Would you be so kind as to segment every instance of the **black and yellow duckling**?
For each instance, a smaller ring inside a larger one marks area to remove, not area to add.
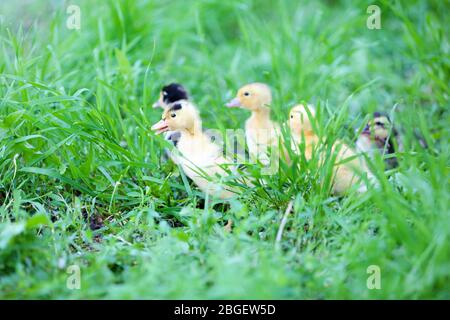
[[[161,90],[159,95],[159,99],[153,104],[153,108],[160,108],[167,109],[171,105],[176,102],[183,100],[189,100],[189,96],[186,90],[181,84],[175,83],[170,83],[170,84],[163,86]]]
[[[388,115],[380,112],[373,112],[373,119],[369,120],[369,121],[360,134],[356,142],[356,144],[358,151],[366,153],[371,158],[375,157],[375,152],[379,153],[383,156],[388,155],[390,156],[385,158],[386,169],[391,169],[398,166],[398,160],[394,155],[396,151],[396,148],[401,148],[401,145],[398,132],[394,127]]]

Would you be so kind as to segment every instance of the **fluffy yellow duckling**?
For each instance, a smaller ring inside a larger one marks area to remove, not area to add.
[[[351,188],[355,185],[358,185],[358,191],[363,192],[367,190],[366,186],[362,184],[357,173],[361,174],[366,173],[370,178],[372,176],[365,163],[364,159],[360,157],[356,157],[358,154],[347,145],[341,141],[336,141],[332,147],[332,152],[336,154],[335,167],[333,175],[332,192],[337,195],[341,195],[346,193]],[[314,131],[311,123],[315,118],[315,111],[312,106],[308,106],[309,116],[305,106],[301,104],[293,107],[290,113],[289,124],[291,131],[292,140],[295,145],[292,149],[297,153],[301,152],[297,144],[303,142],[305,146],[305,159],[311,159],[313,153],[320,140]],[[320,159],[323,161],[323,155],[319,155]],[[347,161],[344,160],[353,158]]]
[[[202,123],[197,109],[194,105],[187,101],[179,101],[163,112],[162,120],[151,127],[158,134],[168,131],[178,131],[180,135],[176,148],[178,153],[173,152],[172,156],[176,162],[180,165],[186,175],[204,192],[220,199],[228,199],[236,195],[231,189],[220,184],[217,178],[224,177],[228,174],[220,165],[233,163],[222,156],[222,149],[211,141],[210,137],[205,134],[202,130]],[[210,181],[205,177],[211,177]]]
[[[310,119],[312,120],[315,119],[316,113],[314,107],[308,105],[306,110],[304,105],[300,104],[292,108],[289,115],[289,126],[291,130],[292,135],[291,136],[292,150],[298,152],[299,152],[299,145],[304,142],[305,150],[305,157],[308,161],[311,159],[315,146],[317,146],[319,142],[319,138],[314,131]],[[308,114],[307,109],[309,111],[310,117]]]
[[[246,85],[239,89],[235,98],[225,105],[228,107],[239,107],[247,109],[251,111],[251,116],[246,120],[245,127],[246,141],[250,155],[253,159],[261,161],[261,163],[266,164],[270,161],[267,153],[270,146],[273,150],[277,150],[281,133],[280,126],[271,120],[270,113],[270,105],[272,101],[272,96],[271,91],[268,85],[261,83],[252,83]]]

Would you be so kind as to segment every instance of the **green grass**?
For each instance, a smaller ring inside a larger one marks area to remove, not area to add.
[[[449,193],[449,77],[448,4],[444,1],[380,1],[382,30],[366,29],[368,2],[362,1],[171,1],[70,1],[81,6],[81,31],[66,29],[66,5],[61,1],[5,2],[0,3],[0,73],[0,298],[278,298],[295,299],[450,298]],[[184,178],[175,164],[160,162],[164,144],[148,128],[161,117],[160,111],[151,108],[161,86],[173,80],[185,84],[199,108],[206,128],[243,128],[247,112],[223,107],[241,85],[256,80],[270,84],[274,93],[273,118],[286,121],[289,108],[301,100],[312,102],[319,108],[320,131],[332,141],[339,138],[351,143],[355,141],[354,129],[360,128],[373,110],[392,112],[405,140],[405,151],[399,155],[400,167],[384,174],[381,158],[371,164],[381,186],[362,195],[353,194],[340,198],[332,197],[320,183],[328,183],[327,168],[298,157],[304,171],[283,165],[277,175],[265,177],[265,183],[244,191],[226,207],[208,200],[203,206],[203,195]],[[81,290],[71,290],[66,287],[68,265],[81,266]],[[366,283],[370,264],[381,268],[381,290],[368,290]],[[278,244],[275,239],[290,199],[296,200]],[[419,129],[430,146],[425,151],[414,138],[413,129]],[[232,233],[226,233],[222,227],[229,218],[235,223]],[[101,225],[100,229],[91,228],[94,222]]]

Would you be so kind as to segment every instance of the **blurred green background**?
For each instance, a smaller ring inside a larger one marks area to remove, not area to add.
[[[373,31],[366,27],[368,1],[225,1],[207,0],[185,1],[69,1],[1,1],[0,7],[0,298],[12,299],[21,298],[276,298],[295,299],[450,298],[449,194],[449,58],[448,1],[379,1],[382,29]],[[399,168],[383,175],[381,162],[373,163],[382,187],[369,193],[337,199],[320,189],[315,178],[321,174],[313,165],[301,173],[282,165],[281,172],[253,190],[247,190],[226,207],[203,201],[202,197],[171,162],[161,162],[163,143],[148,130],[162,112],[151,108],[161,86],[172,81],[183,83],[200,109],[206,128],[243,128],[248,113],[223,107],[242,84],[257,81],[269,83],[274,92],[273,118],[285,122],[290,107],[303,100],[316,104],[323,112],[321,123],[330,136],[355,141],[354,129],[360,128],[371,112],[378,110],[392,113],[406,143]],[[69,30],[66,26],[68,5],[78,5],[81,11],[81,30]],[[366,285],[369,265],[380,266],[382,289],[370,291]],[[281,243],[274,244],[284,210],[291,199],[295,199],[294,212],[290,215]],[[66,286],[69,265],[81,267],[81,290],[71,290]],[[421,148],[412,130],[419,129],[430,148]],[[222,229],[228,218],[234,220],[231,234]]]

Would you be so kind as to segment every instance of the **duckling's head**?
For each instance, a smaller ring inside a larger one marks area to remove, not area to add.
[[[158,134],[168,131],[181,131],[179,132],[187,131],[192,133],[201,128],[200,116],[196,108],[191,104],[186,101],[180,101],[175,103],[169,108],[163,112],[162,119],[150,128]]]
[[[376,112],[373,114],[373,118],[369,121],[361,133],[363,135],[371,136],[372,135],[379,140],[383,140],[387,139],[392,130],[392,123],[387,115],[380,112]],[[395,130],[393,133],[395,134]]]
[[[239,89],[237,94],[235,98],[225,105],[228,107],[240,107],[248,109],[252,111],[257,111],[262,108],[270,106],[272,99],[271,91],[268,85],[261,83],[252,83],[246,85]]]
[[[311,123],[315,117],[316,113],[314,107],[310,105],[306,106],[302,104],[298,104],[291,109],[289,116],[289,125],[293,133],[300,135],[303,131],[303,133],[313,131],[313,127]],[[308,115],[308,110],[310,115]]]
[[[165,109],[171,104],[178,101],[183,100],[188,100],[188,94],[184,87],[180,84],[174,83],[172,83],[165,86],[161,89],[158,101],[157,101],[153,104],[153,108],[157,108],[160,107],[164,109]]]

